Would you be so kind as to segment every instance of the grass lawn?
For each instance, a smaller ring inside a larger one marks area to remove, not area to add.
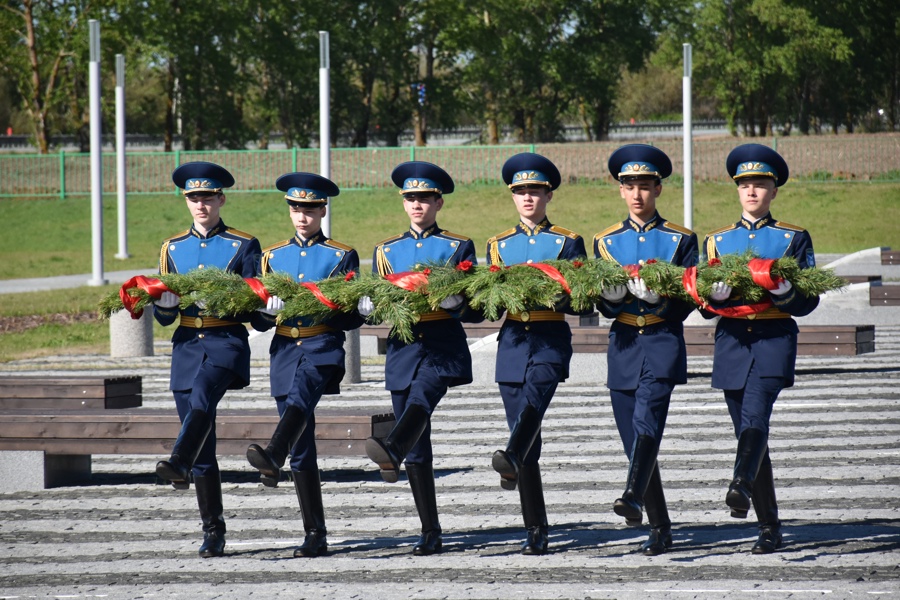
[[[818,253],[846,253],[878,246],[900,247],[900,229],[895,225],[900,212],[900,183],[814,183],[791,182],[781,189],[771,208],[776,218],[808,228]],[[90,200],[87,196],[64,199],[0,199],[0,222],[4,223],[4,235],[0,237],[0,280],[92,273]],[[116,287],[0,295],[0,362],[36,354],[81,351],[108,351],[108,324],[93,321],[97,301]],[[104,270],[141,270],[155,274],[161,240],[191,226],[184,200],[174,194],[129,197],[128,211],[128,260],[118,260],[116,200],[112,194],[104,199]],[[374,244],[409,227],[396,188],[371,191],[346,191],[332,201],[332,237],[357,248],[362,259],[370,258]],[[517,218],[508,190],[502,184],[467,186],[448,196],[438,221],[443,228],[471,237],[482,254],[488,238],[515,225]],[[624,203],[613,185],[565,184],[555,192],[549,211],[550,221],[581,233],[589,249],[594,234],[625,217]],[[294,235],[281,193],[228,194],[223,213],[225,223],[256,235],[264,247]],[[702,239],[703,233],[738,220],[740,212],[735,185],[728,183],[702,183],[694,186],[694,229]],[[664,218],[683,223],[683,187],[666,184],[657,206]],[[157,327],[157,336],[166,337],[170,332]]]

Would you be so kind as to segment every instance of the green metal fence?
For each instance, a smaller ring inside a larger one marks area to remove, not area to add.
[[[423,160],[439,164],[451,174],[458,185],[497,182],[503,162],[516,152],[533,151],[545,155],[558,166],[565,182],[609,180],[606,165],[607,158],[623,141],[610,142],[493,146],[373,148],[333,148],[331,155],[332,179],[343,189],[369,189],[392,186],[388,175],[398,163],[408,160]],[[171,170],[185,162],[203,160],[222,164],[236,177],[235,191],[274,191],[274,180],[284,173],[296,171],[319,172],[319,149],[288,149],[280,150],[141,152],[128,152],[126,159],[128,194],[172,193]],[[792,178],[815,182],[840,181],[900,181],[900,134],[788,137],[760,140],[773,146],[783,155],[790,166]],[[76,196],[90,194],[90,154],[62,153],[47,155],[23,154],[0,154],[0,197]],[[725,181],[725,158],[730,150],[744,141],[730,137],[726,139],[697,138],[693,145],[693,172],[695,181]],[[676,182],[684,170],[682,139],[629,141],[651,143],[663,149],[672,159]],[[103,192],[116,192],[115,153],[103,153]]]

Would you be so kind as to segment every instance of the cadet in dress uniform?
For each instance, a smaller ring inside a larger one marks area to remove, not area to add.
[[[745,316],[720,317],[716,330],[712,386],[723,391],[738,441],[733,480],[725,497],[733,517],[745,519],[752,502],[759,522],[759,537],[751,551],[757,554],[771,553],[780,547],[782,541],[771,462],[768,451],[769,423],[774,404],[780,391],[793,385],[794,378],[798,328],[792,317],[808,315],[819,304],[818,296],[807,297],[800,293],[787,281],[782,281],[768,293],[772,306],[763,311]],[[769,212],[770,204],[788,178],[788,166],[780,155],[770,148],[757,144],[745,144],[734,149],[726,159],[727,172],[736,182],[743,215],[738,222],[708,234],[704,242],[705,256],[710,259],[727,254],[741,254],[751,249],[758,258],[773,259],[794,257],[802,269],[816,266],[810,233],[800,227],[775,220]],[[745,306],[747,302],[736,296],[725,282],[716,282],[710,296],[710,307],[726,309]]]
[[[276,295],[267,301],[262,324],[253,324],[261,332],[277,327],[270,348],[270,387],[281,418],[266,448],[251,443],[247,451],[247,461],[261,472],[263,484],[273,487],[277,485],[284,460],[290,453],[292,476],[306,535],[304,543],[294,551],[294,557],[314,557],[327,553],[326,529],[315,441],[315,408],[323,394],[337,394],[345,371],[344,331],[360,327],[362,319],[357,312],[340,313],[320,324],[315,324],[307,317],[289,318],[276,327],[276,316],[285,304]],[[262,274],[275,272],[288,274],[299,283],[313,282],[340,274],[359,271],[359,258],[355,249],[326,237],[321,230],[321,221],[326,215],[328,199],[339,195],[339,188],[329,179],[314,174],[298,172],[280,176],[275,187],[284,192],[292,222],[296,230],[295,236],[263,250],[260,270]]]
[[[166,291],[155,303],[154,316],[164,327],[180,319],[172,338],[173,345],[170,382],[182,426],[169,460],[159,462],[156,467],[157,475],[180,488],[188,487],[192,471],[204,532],[204,541],[199,551],[201,557],[221,556],[224,552],[226,527],[224,521],[219,467],[216,458],[215,417],[217,405],[227,390],[247,387],[250,379],[250,353],[247,328],[237,319],[220,319],[203,315],[200,307],[193,305],[179,311],[179,296]],[[194,222],[189,229],[165,241],[161,248],[159,270],[161,274],[184,273],[203,268],[216,267],[249,278],[257,275],[261,244],[253,236],[225,225],[219,216],[226,199],[222,190],[235,184],[232,175],[220,166],[205,162],[191,162],[178,167],[172,174],[173,183],[182,190]]]
[[[406,461],[406,471],[422,526],[422,534],[412,550],[414,555],[430,555],[442,550],[442,541],[437,509],[432,453],[430,416],[449,387],[471,383],[473,379],[471,357],[461,320],[477,322],[484,318],[469,309],[462,296],[451,296],[441,303],[439,311],[424,314],[413,328],[414,341],[408,344],[392,336],[388,338],[385,371],[385,386],[391,393],[393,409],[398,418],[394,428],[383,441],[373,437],[367,440],[366,451],[369,458],[379,465],[383,479],[388,482],[397,482],[401,462]],[[400,189],[404,208],[410,219],[410,230],[376,244],[373,259],[373,271],[382,276],[411,270],[418,265],[433,263],[456,265],[464,261],[476,262],[475,247],[469,238],[442,230],[435,220],[444,203],[443,195],[453,192],[454,184],[449,174],[439,167],[427,162],[414,161],[400,164],[392,171],[391,179]],[[363,298],[360,302],[360,312],[367,316],[372,310],[371,299]]]
[[[610,328],[607,383],[618,430],[630,463],[624,494],[614,502],[614,511],[630,525],[640,525],[645,505],[651,529],[648,540],[640,547],[645,555],[657,555],[666,551],[672,544],[671,527],[656,457],[665,426],[671,394],[676,384],[686,383],[687,374],[686,349],[683,334],[683,321],[695,307],[684,301],[659,296],[637,275],[624,286],[614,286],[602,292],[598,309],[606,318],[615,319]],[[663,261],[686,267],[696,265],[698,258],[698,240],[692,231],[663,219],[656,210],[656,201],[662,191],[662,180],[671,174],[672,166],[668,156],[657,148],[642,144],[629,144],[618,149],[609,157],[608,170],[620,183],[619,192],[629,211],[627,218],[596,235],[593,242],[595,256],[623,265],[642,265],[651,260]]]
[[[495,377],[504,404],[510,436],[505,450],[497,450],[492,457],[492,466],[501,475],[501,486],[509,491],[518,487],[527,538],[522,547],[522,554],[537,555],[546,553],[548,545],[548,524],[538,461],[541,453],[541,422],[558,385],[567,378],[572,351],[571,332],[563,314],[571,311],[564,300],[555,311],[540,307],[517,314],[508,313],[499,333]],[[487,240],[488,264],[509,266],[555,259],[584,259],[586,252],[582,237],[567,229],[551,224],[546,215],[548,205],[561,182],[559,171],[550,160],[538,154],[522,153],[509,158],[502,167],[502,178],[509,188],[520,219],[517,226]]]

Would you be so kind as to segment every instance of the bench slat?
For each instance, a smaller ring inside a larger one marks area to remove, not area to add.
[[[869,291],[869,302],[870,306],[895,306],[900,305],[900,285],[885,285],[881,283],[875,283],[870,286]]]
[[[115,398],[55,398],[51,397],[45,398],[8,398],[0,397],[0,409],[57,409],[64,410],[87,409],[120,409],[141,407],[142,403],[142,396],[124,396]]]
[[[164,457],[171,452],[173,440],[97,439],[92,440],[48,438],[37,441],[31,438],[2,438],[0,442],[0,451],[29,451],[40,450],[51,455],[150,455]],[[317,435],[316,442],[317,453],[323,455],[365,455],[365,439],[342,440],[320,439]],[[217,440],[217,454],[223,456],[240,456],[245,454],[250,440],[235,440]]]
[[[170,451],[180,429],[177,413],[173,410],[142,409],[113,411],[89,409],[67,411],[22,409],[0,411],[0,450],[41,450],[53,454],[164,454]],[[386,437],[395,421],[391,413],[374,414],[363,411],[323,411],[316,415],[316,440],[320,453],[360,454],[364,452],[364,440],[371,436]],[[278,421],[277,411],[272,410],[224,410],[217,413],[217,447],[220,454],[243,454],[249,442],[264,442],[269,439]]]
[[[118,377],[114,378],[92,377],[65,377],[61,378],[29,377],[14,377],[0,376],[0,398],[109,398],[125,396],[140,396],[142,392],[142,384],[141,377]]]

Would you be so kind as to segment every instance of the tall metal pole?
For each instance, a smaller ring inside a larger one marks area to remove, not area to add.
[[[126,157],[125,96],[125,62],[124,55],[116,54],[116,154],[117,178],[118,253],[114,256],[118,259],[125,259],[129,258],[127,238]]]
[[[100,78],[100,23],[96,20],[89,20],[90,50],[89,77],[90,135],[91,194],[92,232],[92,277],[87,283],[91,286],[100,286],[106,284],[103,268],[103,240],[102,167],[102,128],[100,99],[101,95]]]
[[[320,175],[331,178],[330,146],[330,68],[329,31],[319,31],[320,51],[319,86],[320,140]],[[361,381],[361,365],[360,336],[358,328],[347,332],[344,348],[345,352],[345,383],[357,383]],[[322,229],[325,236],[331,237],[331,205],[322,222]]]
[[[330,67],[329,44],[329,31],[319,31],[320,51],[319,86],[320,139],[320,175],[330,178],[331,169],[330,164]],[[322,222],[323,234],[330,238],[331,228],[331,211],[329,210]]]
[[[685,43],[683,47],[684,64],[683,79],[683,149],[684,165],[683,169],[684,185],[684,220],[683,225],[689,229],[693,229],[693,191],[692,146],[692,109],[691,86],[692,56],[692,45]]]

